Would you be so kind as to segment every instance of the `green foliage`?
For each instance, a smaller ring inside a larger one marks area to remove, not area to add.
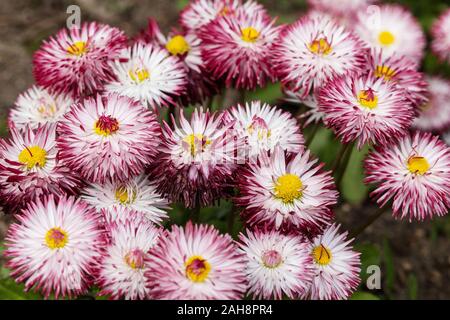
[[[356,291],[350,298],[350,300],[379,300],[381,299],[377,296],[371,293],[363,291]]]
[[[392,250],[389,241],[385,238],[383,242],[383,260],[385,279],[384,288],[387,296],[390,297],[392,294],[392,290],[394,286],[395,278],[395,268],[393,259]]]
[[[368,187],[362,182],[365,176],[363,166],[364,161],[369,149],[366,145],[362,150],[358,150],[354,147],[349,163],[344,175],[341,185],[339,185],[342,196],[346,202],[353,204],[361,204],[366,198],[368,194]]]

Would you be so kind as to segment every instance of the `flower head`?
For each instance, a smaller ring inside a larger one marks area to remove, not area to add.
[[[446,61],[450,61],[450,9],[447,10],[441,14],[439,18],[435,21],[431,29],[433,39],[432,44],[432,50],[441,60]]]
[[[340,17],[352,17],[361,11],[365,11],[370,4],[377,2],[377,0],[343,0],[339,1],[331,0],[308,0],[308,4],[315,10],[328,13],[335,16]]]

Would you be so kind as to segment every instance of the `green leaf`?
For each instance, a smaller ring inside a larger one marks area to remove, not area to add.
[[[379,248],[375,245],[368,243],[359,243],[354,246],[355,250],[361,253],[361,283],[366,283],[367,279],[370,275],[366,272],[368,267],[372,265],[381,265],[381,253]]]
[[[368,152],[369,148],[367,146],[360,150],[354,149],[350,158],[349,163],[345,172],[341,185],[340,185],[343,198],[349,203],[356,205],[361,204],[366,198],[368,194],[368,186],[365,185],[363,181],[365,176],[363,166],[363,162]]]
[[[350,300],[379,300],[381,299],[377,296],[371,293],[363,291],[356,291],[350,298]]]
[[[416,300],[418,296],[418,281],[416,276],[414,275],[416,274],[410,274],[407,281],[408,297],[412,300]]]
[[[259,100],[263,102],[269,103],[273,103],[282,97],[281,85],[282,84],[278,83],[271,84],[273,83],[269,84],[264,88],[261,88],[254,91],[248,92],[246,92],[246,101]]]
[[[388,295],[390,295],[392,291],[394,285],[395,277],[395,269],[393,260],[391,247],[389,241],[385,238],[383,241],[383,260],[385,268],[386,273],[385,282],[385,290]]]

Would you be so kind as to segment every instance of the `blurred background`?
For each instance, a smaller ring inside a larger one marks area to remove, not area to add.
[[[66,8],[73,3],[81,7],[82,21],[94,20],[119,27],[131,36],[146,26],[147,17],[155,17],[165,33],[177,23],[178,12],[187,4],[189,0],[69,0],[14,0],[16,1],[0,1],[0,136],[8,135],[6,121],[8,110],[19,94],[33,84],[32,69],[32,54],[46,38],[65,26],[67,16]],[[380,265],[382,275],[382,290],[370,290],[365,286],[366,272],[362,273],[363,283],[352,299],[450,299],[450,216],[422,223],[397,221],[388,212],[365,231],[357,240],[356,249],[362,252],[363,272],[370,265]],[[361,162],[368,150],[353,153],[349,167],[344,177],[341,191],[345,205],[336,213],[337,219],[349,230],[360,224],[377,209],[368,199],[369,189],[362,183],[363,173]],[[383,2],[393,2],[403,4],[413,12],[427,32],[435,18],[450,5],[449,0],[400,0]],[[307,8],[306,0],[257,0],[268,8],[273,16],[278,16],[281,24],[295,21]],[[314,153],[323,161],[333,159],[340,145],[328,130],[320,129],[311,147]],[[0,299],[27,299],[40,298],[35,294],[23,294],[21,286],[15,284],[8,276],[8,270],[2,267],[3,261],[0,255]],[[220,207],[202,209],[201,220],[225,229],[225,216],[229,209],[230,203],[222,203]],[[272,85],[248,95],[247,100],[255,98],[279,105],[281,92],[278,85]],[[437,74],[450,78],[450,66],[441,64],[428,52],[424,60],[423,71],[430,74]],[[173,223],[182,223],[187,217],[185,210],[175,207],[171,213]],[[3,215],[0,219],[0,252],[6,228],[11,217]]]

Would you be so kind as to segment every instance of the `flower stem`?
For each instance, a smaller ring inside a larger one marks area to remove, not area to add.
[[[317,122],[314,126],[306,142],[306,146],[310,146],[320,127],[320,122]]]
[[[233,205],[228,215],[227,224],[227,230],[229,234],[231,234],[233,230],[234,226],[235,218],[236,218],[237,208],[235,205]]]
[[[337,170],[339,166],[341,161],[350,145],[350,143],[346,143],[348,144],[343,144],[338,152],[334,161],[332,165],[331,170],[333,172]]]
[[[353,142],[352,144],[349,144],[350,148],[347,148],[347,149],[343,158],[342,164],[340,165],[336,179],[336,186],[339,187],[341,183],[348,166],[353,152],[354,146]]]
[[[384,207],[380,208],[371,216],[368,219],[365,223],[350,233],[349,238],[355,238],[365,231],[364,230],[375,222],[378,218],[382,216],[383,213],[387,212],[390,207],[390,205],[385,205]]]

